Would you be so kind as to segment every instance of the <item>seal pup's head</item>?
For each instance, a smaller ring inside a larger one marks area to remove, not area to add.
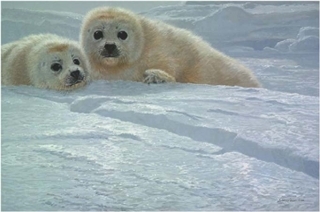
[[[103,7],[95,9],[89,12],[84,19],[82,26],[80,38],[81,44],[88,58],[90,63],[94,70],[103,71],[108,69],[108,67],[115,68],[120,66],[127,65],[139,59],[144,45],[143,30],[138,15],[124,9]]]
[[[39,49],[38,54],[37,61],[34,63],[39,66],[35,69],[39,72],[33,74],[37,75],[34,83],[43,87],[51,89],[62,90],[72,90],[84,86],[88,81],[89,76],[88,73],[88,65],[84,54],[77,43],[72,41],[60,41],[56,40],[45,43],[44,48]]]

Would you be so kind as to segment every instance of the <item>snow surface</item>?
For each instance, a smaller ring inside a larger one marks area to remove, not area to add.
[[[319,210],[319,26],[319,2],[293,2],[199,3],[153,8],[144,15],[186,28],[201,36],[221,51],[240,60],[254,71],[264,88],[248,88],[185,84],[149,85],[135,82],[113,81],[96,81],[84,88],[67,93],[22,86],[2,86],[1,114],[2,164],[2,210],[176,210]],[[2,9],[2,44],[18,39],[29,34],[51,32],[77,40],[83,15],[50,11],[44,12],[16,9]]]

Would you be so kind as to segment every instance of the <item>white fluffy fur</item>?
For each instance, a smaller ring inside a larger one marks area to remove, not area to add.
[[[199,37],[186,30],[174,27],[159,21],[155,21],[123,9],[103,7],[95,9],[89,12],[84,19],[82,26],[80,38],[81,44],[89,60],[93,74],[93,79],[120,80],[124,80],[143,81],[147,83],[173,82],[210,84],[215,85],[225,85],[251,87],[260,87],[259,82],[250,70],[235,60],[221,53],[213,48]],[[107,56],[103,53],[105,44],[115,44],[119,53],[119,57],[111,57]],[[124,31],[129,35],[125,40],[121,39],[117,36],[120,31]],[[103,34],[103,38],[96,40],[93,34],[100,30]]]
[[[60,90],[71,90],[85,85],[88,78],[88,64],[85,56],[78,43],[56,35],[50,34],[41,34],[37,35],[32,35],[11,43],[6,44],[1,47],[1,81],[2,85],[32,85],[36,87]],[[75,71],[78,70],[83,80],[77,80],[71,76],[71,72]],[[52,71],[51,66],[55,63],[61,64],[62,69],[59,71]],[[78,66],[74,62],[75,59],[81,62]]]

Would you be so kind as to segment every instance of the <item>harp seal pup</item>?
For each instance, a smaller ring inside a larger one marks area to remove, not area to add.
[[[88,63],[84,53],[77,42],[52,34],[39,34],[37,35],[31,35],[14,42],[9,43],[1,46],[1,81],[2,85],[31,85],[40,88],[59,90],[72,90],[84,86],[88,80]]]
[[[234,59],[229,57],[213,48],[199,37],[186,30],[175,27],[159,21],[155,21],[121,8],[101,7],[89,11],[83,20],[80,35],[80,43],[89,61],[92,71],[92,79],[119,80],[130,80],[151,83],[175,82],[220,85],[239,86],[248,87],[259,87],[261,86],[257,79],[249,69]]]

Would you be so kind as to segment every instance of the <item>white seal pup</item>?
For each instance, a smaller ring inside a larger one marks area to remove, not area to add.
[[[250,87],[260,87],[260,83],[249,69],[235,60],[214,49],[206,42],[199,37],[186,30],[175,27],[159,21],[155,21],[121,8],[115,8],[104,7],[91,10],[85,17],[82,24],[80,36],[80,42],[86,54],[92,69],[92,79],[144,81],[142,82],[153,83],[174,82],[237,86]]]
[[[84,53],[77,42],[52,34],[40,34],[36,35],[31,35],[14,42],[9,43],[1,46],[1,81],[2,85],[30,85],[41,88],[45,88],[59,90],[72,90],[84,86],[88,80],[88,63]]]

